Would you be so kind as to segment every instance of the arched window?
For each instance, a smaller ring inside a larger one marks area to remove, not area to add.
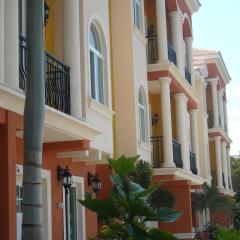
[[[140,87],[138,94],[138,105],[139,123],[139,130],[140,136],[139,134],[140,140],[140,141],[147,142],[148,142],[148,118],[147,107],[145,95],[143,90]]]
[[[90,68],[91,88],[91,97],[97,101],[103,104],[105,104],[104,91],[104,56],[101,37],[94,24],[91,24],[90,31],[89,41],[90,49]]]

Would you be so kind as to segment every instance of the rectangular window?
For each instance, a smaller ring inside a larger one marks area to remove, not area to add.
[[[142,24],[142,0],[133,0],[134,17],[134,25],[141,31],[142,31],[142,27],[143,29]]]

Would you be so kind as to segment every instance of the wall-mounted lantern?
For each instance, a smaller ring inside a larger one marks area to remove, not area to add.
[[[94,175],[89,172],[88,173],[88,186],[91,186],[96,195],[99,195],[97,194],[101,191],[102,185],[102,184],[97,174],[95,175]]]
[[[68,191],[71,186],[73,182],[72,175],[69,170],[70,170],[67,165],[65,169],[59,166],[57,168],[57,178],[58,182],[60,182],[62,184],[68,194]]]

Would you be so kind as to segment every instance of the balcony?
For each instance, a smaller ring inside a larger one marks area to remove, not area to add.
[[[176,166],[176,167],[181,168],[183,168],[183,165],[181,151],[181,144],[180,144],[175,140],[173,138],[172,142],[173,146],[173,159]]]
[[[169,61],[174,63],[176,66],[176,53],[170,43],[168,41],[167,45],[168,49],[168,59]]]
[[[151,137],[152,151],[152,164],[153,168],[160,168],[162,163],[163,163],[163,137],[161,136],[157,136],[155,137]],[[176,140],[172,140],[173,148],[173,159],[176,166],[176,167],[181,168],[183,167],[181,152],[181,146]]]
[[[158,57],[158,48],[157,43],[158,45],[158,39],[156,34],[155,27],[154,26],[150,26],[148,29],[148,33],[146,37],[148,41],[147,46],[147,50],[148,64],[153,64],[157,63]],[[167,43],[168,53],[168,60],[176,65],[176,54],[173,48],[169,42]]]
[[[198,172],[196,164],[196,157],[195,153],[194,153],[190,151],[190,169],[193,174],[197,175]]]
[[[188,82],[191,86],[191,76],[190,72],[189,72],[187,67],[185,67],[185,78]]]
[[[47,105],[56,109],[60,111],[70,115],[70,67],[67,66],[62,62],[50,54],[45,51],[45,101]],[[22,36],[19,36],[19,88],[25,91],[26,87],[27,71],[27,65],[26,56],[27,58],[26,49],[26,38]]]

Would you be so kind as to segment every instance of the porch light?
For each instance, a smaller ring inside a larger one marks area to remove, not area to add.
[[[89,172],[88,173],[88,186],[91,186],[96,195],[99,195],[97,194],[101,191],[102,185],[102,184],[97,174],[95,175],[94,175]]]
[[[46,2],[45,0],[44,5],[44,25],[46,26],[48,22],[48,20],[50,16],[50,8]]]
[[[72,175],[69,170],[70,170],[67,165],[65,169],[59,166],[57,168],[57,178],[58,182],[62,182],[61,183],[65,189],[67,193],[73,182]]]
[[[152,115],[152,126],[156,125],[157,124],[159,120],[159,116],[158,113],[155,113],[153,117]]]

